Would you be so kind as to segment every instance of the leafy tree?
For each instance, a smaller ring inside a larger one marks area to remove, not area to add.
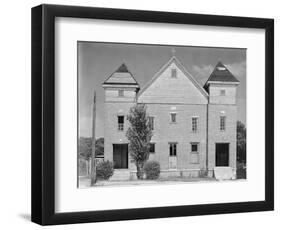
[[[150,142],[152,136],[152,132],[146,110],[146,106],[143,104],[137,104],[131,108],[128,116],[127,117],[128,122],[129,120],[130,126],[126,133],[126,135],[129,141],[129,152],[131,157],[137,168],[137,175],[138,179],[143,179],[143,169],[144,163],[148,160],[149,156]]]
[[[96,138],[95,145],[95,152],[96,156],[100,156],[104,155],[104,138],[98,138],[97,140]]]
[[[240,121],[237,121],[237,161],[240,163],[246,163],[246,128],[244,124]]]
[[[87,137],[80,137],[79,140],[79,157],[81,157],[88,161],[90,160],[92,152],[92,142],[91,138]],[[104,138],[100,138],[95,141],[95,152],[96,156],[100,156],[104,154]]]

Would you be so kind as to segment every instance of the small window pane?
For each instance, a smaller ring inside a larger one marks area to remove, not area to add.
[[[198,127],[198,118],[197,117],[193,117],[192,120],[192,131],[195,132],[197,131]]]
[[[220,90],[220,94],[221,96],[225,96],[226,93],[225,90]]]
[[[155,153],[155,143],[150,143],[150,153]]]
[[[173,72],[171,72],[172,78],[176,78],[177,76],[177,70],[175,69],[170,70]]]
[[[191,151],[194,152],[198,152],[198,143],[191,143]]]
[[[171,122],[174,123],[176,122],[176,113],[171,113]]]
[[[118,90],[118,96],[120,97],[124,97],[124,90]]]
[[[175,143],[170,143],[170,156],[176,156],[177,154],[177,144]]]
[[[124,116],[118,116],[118,130],[122,131],[124,128]]]
[[[225,129],[226,117],[225,116],[221,116],[220,119],[220,129],[221,131],[225,131]]]

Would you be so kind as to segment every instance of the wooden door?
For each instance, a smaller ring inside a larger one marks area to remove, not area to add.
[[[119,169],[128,168],[128,144],[113,144],[113,156],[114,168]]]
[[[216,143],[216,165],[217,167],[222,166],[229,166],[229,143]]]

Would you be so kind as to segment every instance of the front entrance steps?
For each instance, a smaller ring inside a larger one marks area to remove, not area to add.
[[[130,170],[128,169],[114,169],[114,172],[112,178],[111,176],[109,180],[112,181],[119,181],[130,180]]]

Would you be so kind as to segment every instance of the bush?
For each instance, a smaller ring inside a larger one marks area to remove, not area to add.
[[[145,163],[144,166],[143,170],[144,170],[146,177],[146,179],[158,179],[160,174],[160,166],[159,162],[155,161],[149,161]]]
[[[97,177],[97,179],[107,180],[108,179],[112,176],[114,172],[113,163],[107,160],[108,161],[102,161],[98,162],[96,169]]]

